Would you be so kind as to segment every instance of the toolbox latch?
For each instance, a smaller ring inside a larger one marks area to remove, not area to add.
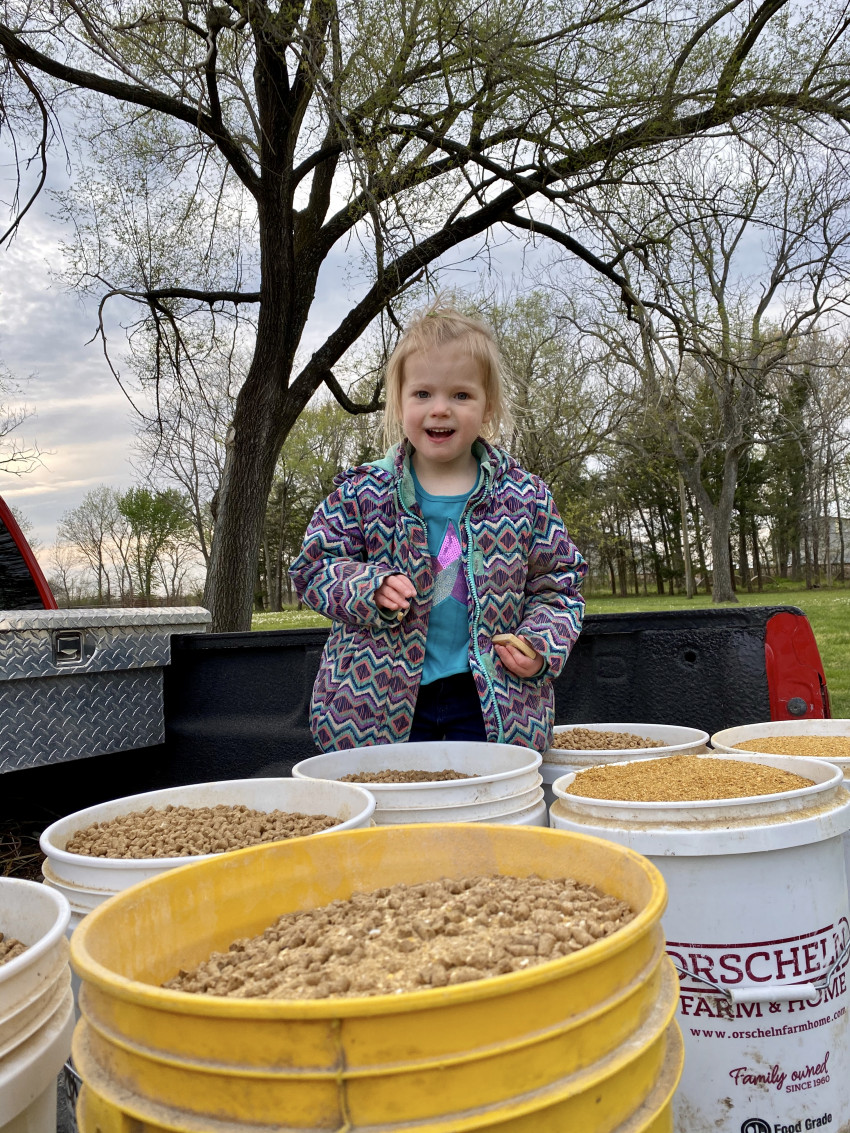
[[[54,632],[53,639],[53,660],[56,665],[80,664],[83,660],[84,640],[83,632],[78,630],[63,630]]]

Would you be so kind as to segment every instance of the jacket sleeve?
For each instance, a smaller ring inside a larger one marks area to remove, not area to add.
[[[543,669],[532,680],[542,677],[558,677],[581,630],[584,614],[584,600],[579,590],[587,571],[587,563],[570,539],[550,492],[543,482],[539,480],[535,506],[533,537],[528,557],[524,607],[521,622],[515,632],[525,637],[544,659]]]
[[[307,528],[301,552],[289,569],[297,594],[304,604],[333,620],[356,625],[386,625],[396,619],[379,609],[374,600],[375,592],[387,576],[396,573],[389,562],[367,561],[367,554],[355,484],[349,478],[335,489],[316,510]]]

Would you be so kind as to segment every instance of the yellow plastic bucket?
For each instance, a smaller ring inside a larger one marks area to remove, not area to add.
[[[245,1129],[406,1131],[448,1133],[487,1129],[546,1133],[571,1128],[587,1133],[661,1133],[669,1128],[669,1101],[681,1070],[681,1050],[673,1020],[679,988],[664,950],[660,919],[667,897],[662,876],[645,858],[612,842],[540,828],[462,824],[385,827],[254,847],[177,869],[125,891],[89,915],[72,939],[72,960],[83,981],[73,1055],[84,1084],[77,1113],[81,1133],[145,1133],[149,1130],[201,1131]],[[628,901],[638,914],[626,927],[572,955],[497,978],[401,995],[304,1001],[227,999],[165,990],[160,983],[241,937],[260,933],[281,914],[396,883],[495,873],[575,878]]]

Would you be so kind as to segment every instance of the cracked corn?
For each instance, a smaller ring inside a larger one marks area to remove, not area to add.
[[[850,736],[808,735],[778,735],[743,741],[733,746],[738,750],[781,755],[801,756],[824,759],[850,759]]]
[[[679,755],[657,759],[599,766],[580,772],[566,790],[568,794],[597,799],[642,802],[664,802],[697,801],[746,797],[786,792],[813,785],[812,780],[772,767],[738,760]]]

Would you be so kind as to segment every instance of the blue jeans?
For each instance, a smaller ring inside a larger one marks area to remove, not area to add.
[[[465,672],[440,679],[420,687],[408,742],[425,742],[443,740],[461,740],[486,742],[487,738],[479,696],[471,672]]]

